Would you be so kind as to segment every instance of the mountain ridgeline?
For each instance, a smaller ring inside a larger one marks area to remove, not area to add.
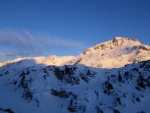
[[[3,65],[11,64],[17,62],[22,62],[22,65],[31,66],[36,65],[34,64],[39,64],[47,66],[50,65],[60,66],[67,65],[81,64],[92,67],[101,68],[116,68],[123,67],[127,64],[137,63],[141,61],[149,60],[150,58],[150,46],[142,44],[140,41],[133,39],[127,38],[115,37],[114,39],[100,44],[94,46],[85,50],[80,54],[77,56],[65,56],[61,57],[57,56],[41,57],[36,57],[34,58],[30,57],[24,58],[20,58],[2,63],[0,63],[0,66],[5,66]],[[34,62],[29,64],[26,60],[32,60],[36,62]]]
[[[112,40],[97,45],[87,49],[77,56],[66,56],[62,57],[54,56],[47,57],[25,58],[16,59],[14,60],[1,63],[0,72],[0,112],[5,113],[57,113],[59,112],[64,113],[68,113],[72,112],[77,113],[149,113],[150,109],[149,106],[150,100],[149,96],[150,92],[150,47],[141,43],[140,41],[127,38],[116,37]]]

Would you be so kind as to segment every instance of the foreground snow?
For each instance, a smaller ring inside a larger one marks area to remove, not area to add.
[[[137,64],[128,65],[124,68],[104,69],[89,67],[82,65],[74,65],[58,67],[59,66],[48,66],[44,67],[40,65],[28,67],[23,67],[12,69],[11,66],[5,66],[0,69],[0,75],[1,73],[0,82],[0,90],[1,88],[0,97],[1,101],[0,104],[0,108],[6,109],[10,109],[16,113],[28,113],[26,112],[34,113],[32,112],[41,113],[59,112],[63,113],[74,112],[83,113],[81,112],[90,113],[100,112],[107,113],[129,113],[142,113],[142,111],[146,113],[150,112],[149,104],[150,100],[149,96],[150,90],[150,61],[145,61]]]

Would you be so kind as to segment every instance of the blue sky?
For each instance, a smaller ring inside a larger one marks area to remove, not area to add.
[[[77,55],[81,52],[86,48],[92,46],[96,44],[110,40],[117,36],[127,37],[136,39],[140,40],[144,44],[150,45],[150,0],[0,0],[0,62],[19,57],[34,56],[43,56],[56,55],[60,56],[69,55]]]

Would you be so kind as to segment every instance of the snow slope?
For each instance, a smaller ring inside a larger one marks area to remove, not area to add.
[[[97,68],[89,67],[83,65],[57,66],[47,66],[42,68],[41,66],[35,66],[20,68],[13,70],[9,67],[4,67],[0,68],[0,75],[1,73],[0,82],[0,109],[11,109],[15,113],[35,113],[49,113],[53,112],[58,113],[58,112],[65,113],[73,112],[82,113],[97,113],[95,112],[102,113],[149,113],[150,110],[149,105],[150,100],[149,96],[150,90],[150,61],[144,61],[139,63],[127,65],[127,66],[122,68],[106,69],[101,69]]]

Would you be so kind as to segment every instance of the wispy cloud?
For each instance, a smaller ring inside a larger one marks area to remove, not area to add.
[[[52,46],[56,46],[65,48],[74,47],[79,47],[83,46],[83,43],[79,42],[77,42],[69,40],[65,40],[60,38],[54,37],[45,37],[47,38],[42,38],[41,41],[44,45]]]
[[[47,55],[51,53],[50,51],[53,51],[53,53],[55,53],[54,50],[52,49],[56,48],[63,49],[61,50],[68,48],[76,48],[78,49],[83,47],[84,45],[83,43],[75,41],[70,40],[66,40],[58,37],[45,34],[38,34],[34,35],[30,32],[27,30],[18,31],[10,30],[0,30],[0,62],[10,59],[13,59],[19,57],[37,56],[42,56]]]
[[[23,48],[26,47],[30,47],[34,46],[34,41],[33,44],[30,40],[32,39],[28,36],[24,36],[26,35],[24,32],[20,33],[14,31],[6,30],[4,31],[0,30],[0,44],[1,46],[14,47],[19,47]]]

